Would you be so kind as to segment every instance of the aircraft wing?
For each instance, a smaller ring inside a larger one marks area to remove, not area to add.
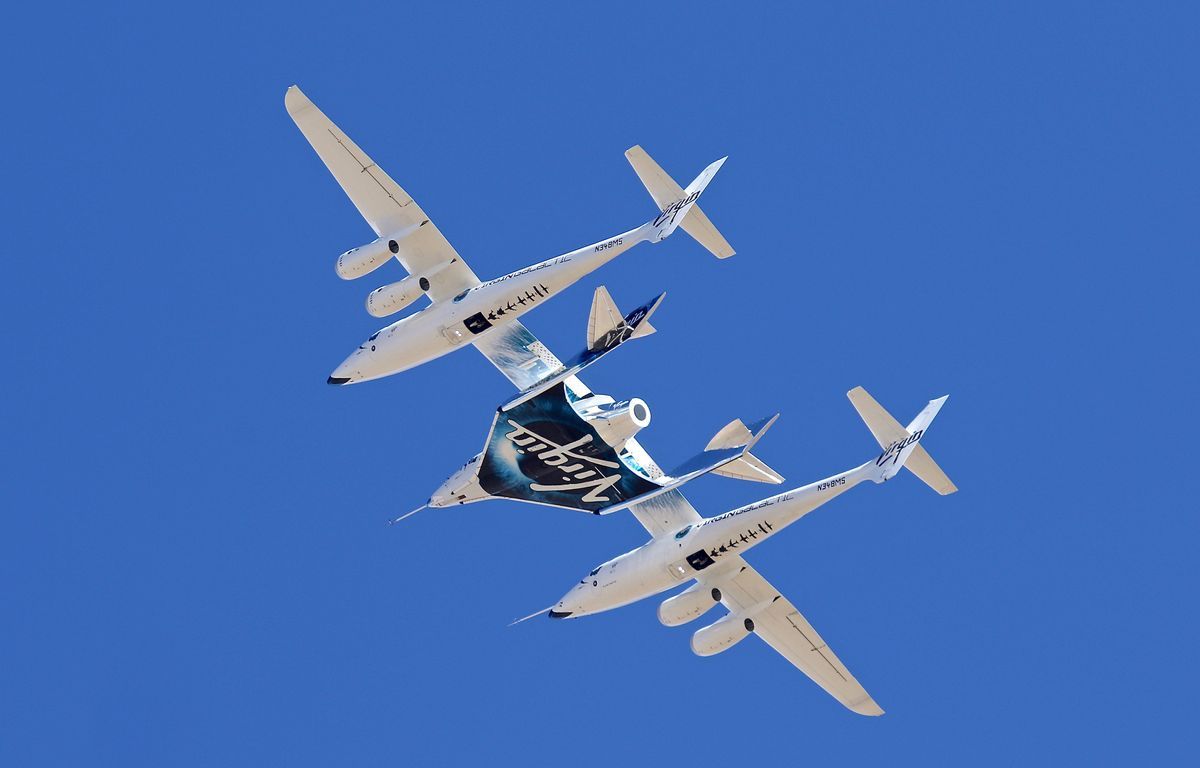
[[[880,715],[884,713],[798,610],[755,570],[743,562],[741,572],[720,584],[723,605],[731,611],[743,610],[773,599],[770,605],[753,615],[754,633],[850,710],[863,715]]]
[[[401,239],[397,258],[410,274],[427,276],[431,286],[427,293],[432,301],[445,300],[481,282],[413,199],[340,129],[295,85],[286,90],[285,103],[287,111],[349,198],[378,236],[383,237],[416,226],[420,228]]]

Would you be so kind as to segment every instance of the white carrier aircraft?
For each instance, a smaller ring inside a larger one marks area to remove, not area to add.
[[[694,633],[690,646],[697,655],[708,656],[724,651],[754,632],[850,710],[863,715],[881,715],[882,710],[794,606],[744,560],[745,553],[826,502],[864,481],[884,482],[906,467],[941,495],[958,490],[918,442],[947,398],[934,399],[907,427],[903,427],[859,386],[847,394],[884,451],[878,457],[860,466],[813,483],[705,520],[675,492],[675,498],[660,496],[630,508],[653,538],[646,544],[596,567],[547,612],[552,619],[575,618],[614,609],[668,590],[690,580],[695,583],[662,603],[657,614],[664,625],[677,626],[697,618],[719,603],[728,610],[724,617]]]
[[[365,307],[371,315],[384,318],[404,309],[424,294],[433,303],[373,334],[328,377],[328,384],[343,385],[377,379],[412,368],[462,347],[472,345],[498,366],[528,334],[517,318],[640,242],[659,242],[681,227],[719,259],[734,255],[734,251],[695,203],[726,158],[711,163],[687,188],[681,188],[637,145],[625,154],[660,209],[649,223],[582,248],[482,283],[426,215],[419,205],[294,85],[286,91],[285,104],[288,113],[378,237],[369,244],[344,252],[336,261],[336,273],[344,279],[361,278],[395,257],[410,275],[369,293]]]

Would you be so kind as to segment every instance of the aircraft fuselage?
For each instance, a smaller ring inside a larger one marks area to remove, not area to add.
[[[689,580],[717,580],[735,572],[738,557],[819,506],[878,473],[877,464],[873,461],[859,467],[797,489],[791,490],[659,536],[642,546],[605,563],[594,570],[562,598],[550,612],[552,618],[578,617],[614,609],[666,591]]]
[[[346,359],[329,377],[329,384],[348,384],[377,379],[415,367],[479,340],[498,328],[510,323],[638,243],[652,239],[656,229],[652,223],[480,284],[449,300],[439,301],[376,332]]]

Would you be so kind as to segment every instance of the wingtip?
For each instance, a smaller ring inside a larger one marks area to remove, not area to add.
[[[777,421],[781,414],[779,411],[771,416],[760,420],[752,424],[749,428],[756,439],[762,436]]]
[[[854,705],[847,705],[850,710],[858,714],[866,716],[880,716],[886,713],[872,698],[869,697],[864,701]]]
[[[293,84],[286,89],[284,101],[287,112],[294,118],[313,105],[312,103],[297,85]]]

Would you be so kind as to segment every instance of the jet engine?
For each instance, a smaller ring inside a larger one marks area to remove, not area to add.
[[[380,238],[366,245],[351,249],[341,254],[336,261],[335,270],[340,278],[344,280],[352,280],[372,272],[380,267],[399,251],[399,246],[396,240]]]
[[[381,237],[365,245],[348,250],[339,256],[335,264],[335,270],[340,278],[347,280],[356,279],[376,270],[400,251],[400,242],[424,225],[427,221],[389,235]]]
[[[651,418],[650,409],[643,399],[637,398],[618,402],[606,395],[594,395],[576,403],[575,407],[582,418],[588,422],[610,446],[619,451],[639,431],[650,424]]]
[[[754,617],[778,598],[776,597],[752,606],[745,610],[729,613],[714,623],[695,632],[691,642],[693,652],[700,656],[711,656],[726,650],[744,639],[755,627]]]
[[[730,613],[718,621],[695,632],[692,638],[691,645],[693,652],[700,656],[711,656],[726,650],[735,645],[749,635],[754,629],[753,619],[736,614]]]
[[[402,310],[410,305],[428,289],[429,283],[428,278],[411,275],[401,280],[378,288],[368,294],[365,302],[368,313],[375,317],[381,318],[386,317]]]
[[[658,612],[658,617],[661,623],[666,626],[677,626],[691,621],[706,613],[721,601],[721,592],[719,588],[697,582],[684,591],[664,601],[660,606]]]

